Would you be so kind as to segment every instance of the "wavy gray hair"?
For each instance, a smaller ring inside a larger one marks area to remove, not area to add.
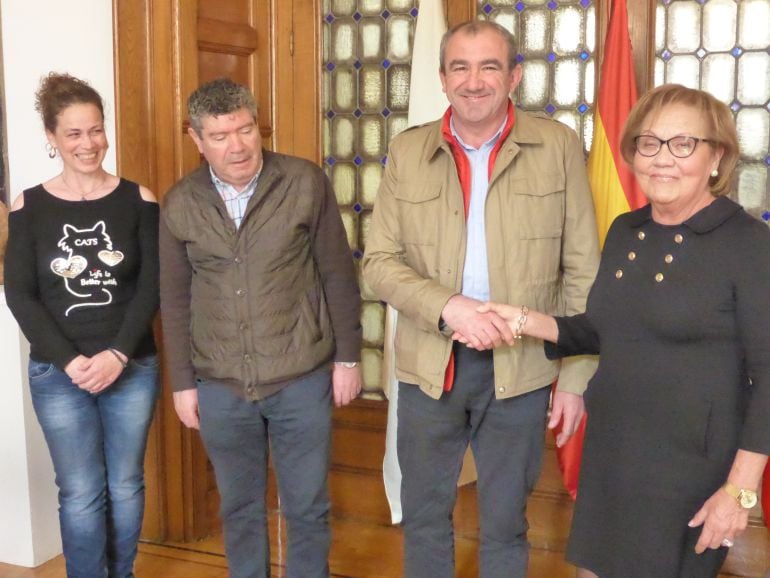
[[[249,111],[256,122],[257,118],[257,107],[256,102],[250,90],[246,87],[235,82],[228,78],[219,78],[202,85],[190,95],[187,102],[190,124],[197,134],[201,137],[202,125],[202,119],[207,116],[218,116],[231,113],[244,108]]]

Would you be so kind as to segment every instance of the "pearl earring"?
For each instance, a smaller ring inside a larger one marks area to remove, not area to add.
[[[715,178],[719,176],[719,173],[717,169],[716,168],[711,171],[710,176],[713,178]]]

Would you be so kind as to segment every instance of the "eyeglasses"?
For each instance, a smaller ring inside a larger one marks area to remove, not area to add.
[[[664,144],[667,146],[672,155],[678,158],[689,158],[694,152],[698,143],[703,142],[714,143],[713,140],[688,136],[679,136],[673,137],[667,140],[663,140],[651,135],[639,135],[634,138],[637,153],[645,157],[653,157],[658,154]]]

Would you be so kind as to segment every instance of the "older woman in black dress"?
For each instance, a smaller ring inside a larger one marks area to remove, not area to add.
[[[725,196],[730,190],[739,153],[734,121],[728,108],[706,93],[674,85],[664,85],[642,97],[628,119],[621,142],[622,152],[650,202],[645,208],[619,216],[608,233],[600,269],[583,315],[558,319],[519,307],[491,304],[485,306],[503,315],[521,336],[545,339],[548,356],[600,353],[600,365],[584,396],[589,416],[577,500],[567,557],[580,568],[578,576],[608,578],[704,578],[716,576],[733,541],[746,527],[770,448],[770,327],[765,314],[770,296],[770,229]]]

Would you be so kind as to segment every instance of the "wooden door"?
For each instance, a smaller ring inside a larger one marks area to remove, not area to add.
[[[116,76],[117,157],[120,174],[150,187],[160,197],[174,182],[200,164],[199,152],[186,134],[188,123],[186,111],[186,98],[201,83],[225,75],[251,88],[258,102],[260,130],[265,147],[318,160],[320,155],[318,68],[320,19],[318,0],[113,0]],[[210,529],[213,477],[197,433],[183,429],[175,415],[172,398],[164,375],[164,389],[151,432],[146,462],[147,502],[143,538],[153,540],[191,540],[207,535]],[[276,114],[274,102],[282,102],[282,114]],[[159,345],[162,329],[158,322],[156,334]]]

